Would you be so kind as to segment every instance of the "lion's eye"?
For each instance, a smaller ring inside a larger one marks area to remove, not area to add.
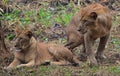
[[[82,22],[83,26],[84,24],[85,26],[88,21],[87,20],[83,20]]]
[[[24,38],[19,38],[22,39]]]
[[[83,23],[86,23],[87,21],[88,20],[83,20]]]
[[[20,36],[19,41],[23,39],[23,37],[22,39]]]

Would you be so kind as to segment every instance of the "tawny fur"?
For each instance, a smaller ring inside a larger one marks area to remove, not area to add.
[[[73,50],[74,48],[78,46],[84,42],[84,37],[82,36],[84,36],[82,32],[80,33],[78,30],[80,26],[79,23],[80,25],[80,16],[79,18],[80,14],[78,12],[77,15],[76,13],[74,17],[73,15],[73,17],[68,25],[66,29],[67,40],[67,44],[65,45],[68,49]],[[73,52],[74,51],[72,51],[72,52]]]
[[[38,42],[32,35],[30,31],[23,30],[22,32],[18,32],[20,33],[17,35],[16,44],[15,46],[16,50],[14,54],[14,57],[15,55],[13,62],[5,69],[13,69],[14,67],[18,67],[17,68],[26,66],[27,67],[38,65],[41,65],[47,62],[50,62],[50,64],[57,65],[63,65],[74,64],[78,64],[79,62],[76,58],[72,53],[72,52],[63,46],[62,45],[58,45],[49,43]],[[22,42],[22,46],[21,44]]]
[[[96,58],[99,58],[102,59],[100,58],[105,58],[103,54],[103,52],[105,48],[105,46],[109,37],[111,28],[112,26],[112,17],[110,13],[110,9],[109,11],[108,7],[100,5],[101,4],[93,4],[89,5],[87,7],[81,8],[80,12],[77,14],[79,14],[78,16],[80,20],[78,21],[80,22],[79,25],[80,25],[79,29],[80,33],[85,31],[84,37],[84,41],[86,53],[91,66],[96,65],[98,65],[97,61]],[[96,39],[97,39],[100,38],[100,40],[98,48],[96,53],[93,53],[96,51],[93,51],[93,45]],[[95,58],[95,55],[97,57]]]

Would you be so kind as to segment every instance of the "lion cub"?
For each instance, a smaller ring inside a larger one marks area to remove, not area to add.
[[[13,69],[14,67],[18,67],[17,68],[26,66],[27,67],[38,65],[41,65],[47,62],[51,63],[49,64],[60,65],[67,65],[69,64],[74,65],[78,65],[79,61],[76,58],[72,53],[71,51],[64,47],[60,45],[52,44],[45,43],[41,42],[38,42],[33,36],[32,32],[28,30],[22,30],[24,31],[19,31],[17,34],[16,42],[15,47],[14,59],[13,62],[5,69]]]

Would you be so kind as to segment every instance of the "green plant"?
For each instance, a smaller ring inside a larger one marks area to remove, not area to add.
[[[1,10],[0,12],[0,16],[3,16],[3,14]]]
[[[41,9],[39,11],[39,22],[40,22],[47,26],[47,25],[51,25],[52,12],[50,11],[45,10]]]
[[[10,1],[8,0],[2,0],[5,2],[3,3],[8,3]]]
[[[112,43],[115,44],[120,44],[119,39],[114,37],[113,39],[112,37]]]
[[[62,19],[60,15],[58,15],[55,19],[56,23],[62,23]]]
[[[114,67],[109,67],[108,70],[109,71],[113,73],[120,74],[120,66],[112,66]]]
[[[116,20],[119,20],[119,17],[115,15],[114,17],[113,15],[113,23],[112,21],[113,25],[116,25],[114,26],[118,25],[119,22]]]
[[[74,14],[66,13],[62,15],[63,17],[62,18],[65,24],[68,24],[70,20],[73,15]]]

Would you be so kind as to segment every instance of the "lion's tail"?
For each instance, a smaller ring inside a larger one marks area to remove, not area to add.
[[[71,62],[73,66],[79,66],[80,62],[81,63],[77,58],[76,56],[73,56],[73,60],[72,58],[71,61],[69,62]]]

